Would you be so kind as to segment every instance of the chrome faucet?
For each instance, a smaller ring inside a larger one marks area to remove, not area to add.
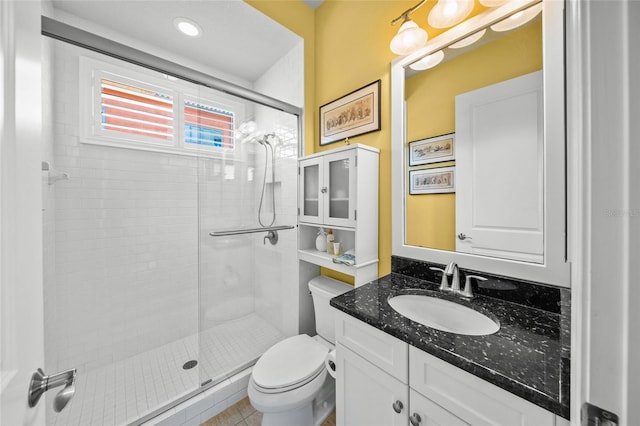
[[[448,290],[455,294],[459,294],[460,292],[459,270],[457,264],[454,262],[450,262],[442,273],[448,277],[451,277],[451,282],[450,286]]]
[[[439,289],[441,291],[448,291],[465,298],[472,298],[474,297],[471,280],[475,279],[479,281],[484,281],[488,279],[475,275],[466,275],[465,286],[463,290],[460,287],[459,266],[454,262],[450,262],[445,269],[434,267],[430,267],[431,270],[442,272],[441,283]],[[448,280],[450,276],[452,280]]]

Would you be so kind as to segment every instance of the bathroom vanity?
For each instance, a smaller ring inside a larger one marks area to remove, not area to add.
[[[333,299],[331,305],[341,311],[336,322],[337,362],[336,396],[338,424],[405,425],[431,424],[429,420],[440,424],[501,425],[568,425],[569,409],[569,367],[570,363],[568,290],[514,281],[501,277],[488,275],[489,280],[473,287],[477,295],[471,300],[439,291],[438,276],[429,272],[429,264],[393,257],[393,273]],[[501,325],[497,332],[482,337],[451,333],[424,326],[401,315],[390,307],[387,299],[400,294],[418,294],[447,299],[487,314]],[[425,275],[416,279],[416,270]],[[499,297],[503,292],[510,301]]]

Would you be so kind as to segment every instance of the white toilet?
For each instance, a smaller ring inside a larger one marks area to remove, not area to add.
[[[331,298],[353,289],[352,286],[324,276],[317,276],[308,283],[312,295],[315,313],[317,336],[311,337],[305,334],[290,337],[274,345],[262,355],[253,368],[248,388],[248,395],[251,403],[255,409],[263,413],[262,426],[319,426],[335,406],[335,381],[328,373],[324,363],[328,353],[335,348],[335,341],[333,308],[328,304]]]

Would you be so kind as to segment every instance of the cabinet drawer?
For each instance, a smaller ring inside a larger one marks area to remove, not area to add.
[[[525,426],[553,426],[555,422],[555,415],[548,411],[435,357],[411,346],[409,352],[410,363],[409,380],[410,387],[470,424],[493,426],[501,425],[508,426],[518,425]]]
[[[381,369],[404,383],[408,383],[408,344],[342,312],[336,312],[336,341],[363,357]]]

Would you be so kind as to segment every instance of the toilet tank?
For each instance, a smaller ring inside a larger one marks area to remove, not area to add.
[[[334,316],[335,308],[330,306],[330,299],[353,289],[354,287],[343,282],[324,276],[317,276],[309,281],[308,285],[312,295],[315,314],[316,330],[318,335],[322,337],[330,343],[335,343],[335,327]]]

